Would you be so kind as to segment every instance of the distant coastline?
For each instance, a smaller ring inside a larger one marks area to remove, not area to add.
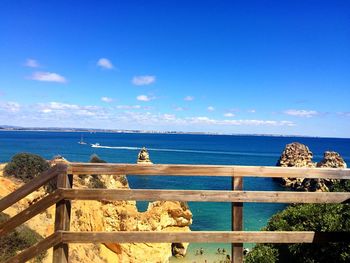
[[[146,134],[177,134],[200,135],[212,135],[235,136],[257,136],[276,137],[280,137],[313,138],[329,138],[348,139],[350,138],[342,137],[313,136],[305,135],[296,135],[290,134],[292,135],[274,134],[257,134],[231,133],[209,132],[202,132],[180,131],[167,131],[151,130],[117,129],[109,129],[87,128],[75,128],[63,127],[65,128],[57,127],[26,127],[6,125],[0,125],[0,131],[24,131],[47,132],[77,132],[100,133],[123,133]]]

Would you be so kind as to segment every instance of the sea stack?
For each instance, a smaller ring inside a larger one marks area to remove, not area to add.
[[[146,148],[144,146],[140,151],[138,155],[137,164],[152,164],[152,163],[149,157],[149,154]]]
[[[323,168],[321,167],[330,168],[346,168],[347,166],[345,162],[339,153],[331,151],[326,151],[323,158],[320,162],[316,163],[312,161],[313,155],[312,153],[306,145],[300,143],[294,142],[295,143],[287,144],[280,158],[277,163],[277,166],[286,167],[316,167]],[[281,184],[294,190],[301,191],[318,191],[327,192],[333,185],[337,180],[323,179],[297,178],[281,178]]]

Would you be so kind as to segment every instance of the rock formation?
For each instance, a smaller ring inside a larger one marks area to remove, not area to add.
[[[144,146],[140,151],[138,155],[137,163],[140,164],[152,164],[151,160],[150,160],[148,151],[147,150]]]
[[[339,153],[332,151],[325,151],[323,159],[319,162],[317,163],[317,167],[337,168],[347,168],[347,166],[344,160],[339,154]]]
[[[346,164],[341,156],[336,152],[325,151],[324,158],[317,164],[312,161],[313,155],[307,146],[297,142],[286,145],[285,149],[277,163],[277,166],[286,167],[316,167],[339,168],[346,168]],[[282,178],[281,181],[282,185],[286,186],[298,191],[329,191],[329,187],[332,186],[335,180],[323,179],[294,178]]]
[[[280,158],[277,163],[277,166],[286,167],[315,167],[315,163],[312,162],[313,155],[312,153],[306,145],[296,142],[292,142],[294,143],[287,144]]]
[[[313,154],[306,145],[296,142],[292,142],[294,143],[287,144],[283,152],[282,153],[280,158],[277,163],[277,166],[286,167],[314,167],[317,165],[312,162]],[[281,184],[287,187],[290,187],[294,189],[299,189],[302,185],[303,178],[281,178],[280,180]]]
[[[181,202],[160,201],[150,203],[146,212],[139,212],[134,201],[72,201],[71,231],[168,231],[172,232],[181,231],[190,231],[189,227],[192,223],[192,214],[188,207],[185,203]],[[105,244],[70,244],[70,263],[86,262],[103,263],[126,263],[169,262],[169,258],[173,255],[178,256],[185,256],[188,244],[178,243],[125,243],[121,244],[113,243]],[[118,175],[113,176],[109,175],[85,175],[85,176],[74,177],[73,188],[89,188],[94,187],[114,189],[129,189],[127,177]],[[40,234],[41,236],[46,237],[53,233],[54,217],[55,209],[53,205],[45,212],[28,221],[26,225]],[[45,189],[41,189],[24,199],[18,204],[4,211],[8,215],[13,216],[35,202],[46,194]],[[3,177],[0,172],[0,198],[10,193],[23,184],[14,178]],[[52,256],[52,250],[50,250],[47,257],[44,262],[51,262]],[[59,158],[55,161],[66,161]],[[56,163],[53,159],[52,164]]]

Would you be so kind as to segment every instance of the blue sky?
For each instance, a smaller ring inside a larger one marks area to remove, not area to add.
[[[0,4],[0,124],[7,125],[162,130],[223,132],[228,133],[263,133],[342,137],[350,137],[350,108],[348,102],[350,95],[350,1],[62,1],[18,1],[2,0]]]

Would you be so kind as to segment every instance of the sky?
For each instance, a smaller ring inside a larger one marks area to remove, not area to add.
[[[13,125],[29,127],[63,127],[233,133],[299,135],[335,137],[350,137],[350,1],[313,1],[309,0],[275,1],[179,1],[68,1],[64,0],[26,1],[1,0],[0,5],[0,125]]]

